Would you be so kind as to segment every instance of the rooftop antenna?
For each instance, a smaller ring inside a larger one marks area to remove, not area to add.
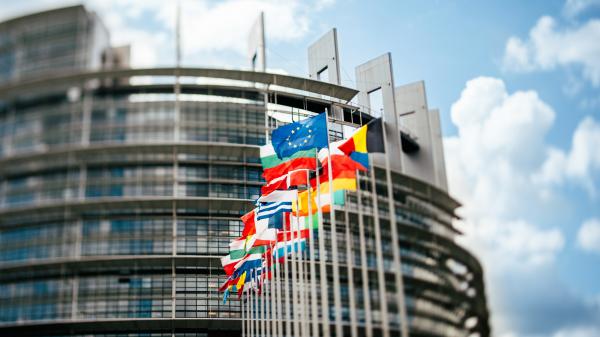
[[[175,45],[176,51],[175,49],[176,57],[176,66],[178,69],[181,65],[181,2],[182,1],[178,0],[176,4],[176,47]]]
[[[181,23],[180,14],[181,2],[178,0],[176,4],[175,41],[175,49],[176,67],[174,73],[175,77],[174,92],[175,96],[174,117],[174,133],[173,133],[175,142],[179,141],[180,135],[180,95],[181,91],[180,80],[181,52],[180,29],[180,21]]]

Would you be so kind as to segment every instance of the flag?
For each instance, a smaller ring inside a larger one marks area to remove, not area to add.
[[[277,235],[277,229],[273,228],[267,228],[259,233],[254,235],[248,239],[247,246],[250,251],[253,247],[267,246],[271,244],[276,241]],[[268,224],[268,220],[264,220]]]
[[[277,242],[279,243],[292,240],[295,238],[308,238],[310,234],[309,230],[307,229],[301,229],[303,230],[295,231],[288,231],[290,230],[283,231],[279,231],[277,237]]]
[[[306,238],[297,238],[291,240],[278,243],[274,252],[272,254],[280,259],[284,256],[292,252],[299,253],[304,251],[306,247]]]
[[[281,202],[270,202],[260,203],[258,208],[258,212],[256,214],[257,220],[268,219],[273,216],[285,212],[291,212],[292,208],[292,202],[283,201]]]
[[[257,201],[258,203],[277,202],[293,202],[297,200],[298,194],[298,190],[277,190],[265,196],[261,196]]]
[[[320,202],[320,206],[323,213],[327,213],[331,211],[331,207],[332,199],[329,193],[325,193],[321,194]],[[338,190],[333,192],[333,205],[342,206],[346,205],[345,204],[345,191],[343,190]]]
[[[308,198],[308,191],[304,191],[299,194],[298,202],[298,206],[295,204],[292,205],[292,215],[305,216],[309,215]],[[321,184],[321,190],[319,203],[321,212],[326,213],[330,211],[331,200],[327,184]],[[333,195],[333,199],[334,205],[343,206],[345,203],[345,194],[343,189],[334,190]],[[316,189],[312,188],[311,191],[311,203],[310,210],[314,215],[318,210]],[[345,185],[340,187],[353,187],[351,186]],[[347,184],[351,184],[351,182],[341,182]],[[335,180],[334,182],[334,188],[335,186]],[[356,180],[354,180],[355,184]]]
[[[244,224],[244,228],[242,232],[241,238],[245,238],[249,235],[255,234],[256,230],[255,225],[255,213],[256,209],[255,209],[251,211],[242,216],[241,219]]]
[[[247,236],[246,238],[242,238],[233,240],[229,245],[229,255],[231,260],[237,260],[243,258],[243,257],[246,253],[246,244],[247,238],[252,236]]]
[[[383,133],[383,123],[382,118],[376,118],[355,131],[351,137],[337,147],[342,151],[347,154],[354,152],[372,153],[377,152],[385,152]]]
[[[362,171],[366,171],[366,167],[359,162],[356,161],[339,150],[332,147],[331,149],[331,153],[332,175],[335,177],[339,172],[346,171],[351,171],[353,172],[357,170]],[[322,174],[327,174],[329,165],[329,151],[326,149],[321,149],[318,154],[319,160],[323,166],[322,170]]]
[[[264,197],[265,196],[276,190],[287,190],[289,185],[288,184],[288,176],[289,175],[285,174],[270,181],[265,185],[261,187],[261,193]]]
[[[302,216],[297,217],[292,215],[290,218],[290,223],[287,229],[289,230],[306,229],[311,229],[315,230],[318,229],[318,215],[314,211],[312,215]]]
[[[258,267],[262,265],[262,254],[251,254],[247,255],[242,259],[236,263],[234,267],[237,273],[239,271],[240,275],[248,269],[253,269],[253,265]]]
[[[227,255],[221,258],[221,260],[222,267],[223,267],[227,275],[229,276],[233,274],[235,264],[241,260],[241,257],[236,259],[231,259],[231,255]]]
[[[383,122],[381,118],[376,118],[355,131],[351,137],[339,145],[338,148],[354,160],[362,164],[366,167],[368,167],[368,160],[367,153],[385,152],[385,149],[383,135]]]
[[[284,217],[284,213],[279,213],[269,217],[268,222],[268,228],[278,229],[282,229],[283,227]],[[290,211],[288,212],[291,212],[291,208]]]
[[[260,147],[261,162],[263,169],[263,176],[268,182],[284,175],[288,172],[295,169],[306,169],[315,170],[317,165],[315,160],[316,156],[316,152],[314,149],[299,151],[288,157],[283,158],[279,158],[275,152],[273,145],[269,143],[269,144]]]
[[[309,169],[296,169],[289,172],[268,182],[267,184],[261,187],[261,192],[263,196],[265,196],[277,190],[286,190],[291,187],[307,185],[308,178],[309,174],[308,175]]]
[[[301,186],[308,185],[309,181],[309,170],[305,169],[295,169],[297,170],[290,171],[287,175],[287,182],[288,188],[294,186]]]
[[[274,130],[271,137],[274,150],[279,158],[287,157],[299,151],[311,149],[315,148],[320,149],[328,146],[327,123],[327,113],[322,113],[318,115],[298,122],[296,122],[284,125]]]

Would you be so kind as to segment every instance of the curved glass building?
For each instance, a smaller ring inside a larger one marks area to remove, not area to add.
[[[250,71],[197,68],[118,69],[110,66],[111,48],[86,44],[85,50],[102,50],[102,62],[96,66],[74,67],[33,77],[10,76],[17,70],[7,70],[10,51],[23,43],[17,28],[3,29],[0,23],[0,74],[7,74],[0,84],[0,336],[234,336],[242,334],[241,304],[234,296],[224,305],[217,288],[225,279],[219,258],[228,253],[228,243],[240,235],[242,225],[239,216],[250,210],[263,185],[258,146],[264,144],[269,130],[292,118],[327,112],[332,122],[331,140],[339,139],[380,114],[386,119],[390,160],[375,155],[372,173],[361,176],[359,192],[346,195],[346,206],[336,208],[334,229],[328,221],[319,236],[325,243],[327,264],[327,289],[319,288],[319,298],[327,298],[331,335],[366,336],[400,336],[403,328],[412,336],[486,336],[490,334],[482,268],[476,258],[454,241],[459,233],[452,224],[458,203],[447,194],[438,114],[427,107],[423,83],[395,87],[391,75],[391,58],[388,54],[357,67],[357,89],[340,86],[337,65],[337,39],[335,29],[309,48],[309,78]],[[261,25],[249,45],[257,47],[250,58],[257,69],[264,68],[264,36]],[[22,20],[43,19],[43,12]],[[89,14],[79,6],[77,11],[89,18]]]

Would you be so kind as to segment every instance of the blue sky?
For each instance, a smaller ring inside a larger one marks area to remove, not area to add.
[[[429,106],[440,108],[451,193],[465,205],[459,212],[466,220],[457,224],[466,234],[461,240],[481,257],[485,270],[495,336],[600,336],[600,0],[536,1],[345,1],[326,0],[294,1],[243,0],[207,1],[183,0],[183,65],[246,68],[245,44],[248,28],[260,10],[266,11],[268,69],[306,76],[306,47],[333,26],[338,28],[343,85],[354,86],[354,67],[386,52],[392,52],[396,85],[422,80],[426,83]],[[101,15],[111,30],[114,44],[133,43],[133,66],[173,65],[173,34],[174,2],[155,0],[86,0],[86,4]],[[0,0],[3,18],[58,5],[56,0],[36,0],[21,2]]]

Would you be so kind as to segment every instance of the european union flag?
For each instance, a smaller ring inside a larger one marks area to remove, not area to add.
[[[272,134],[272,142],[274,150],[279,158],[289,157],[296,152],[315,148],[319,149],[327,147],[328,143],[326,112],[319,115],[297,122],[282,126],[274,130]]]

